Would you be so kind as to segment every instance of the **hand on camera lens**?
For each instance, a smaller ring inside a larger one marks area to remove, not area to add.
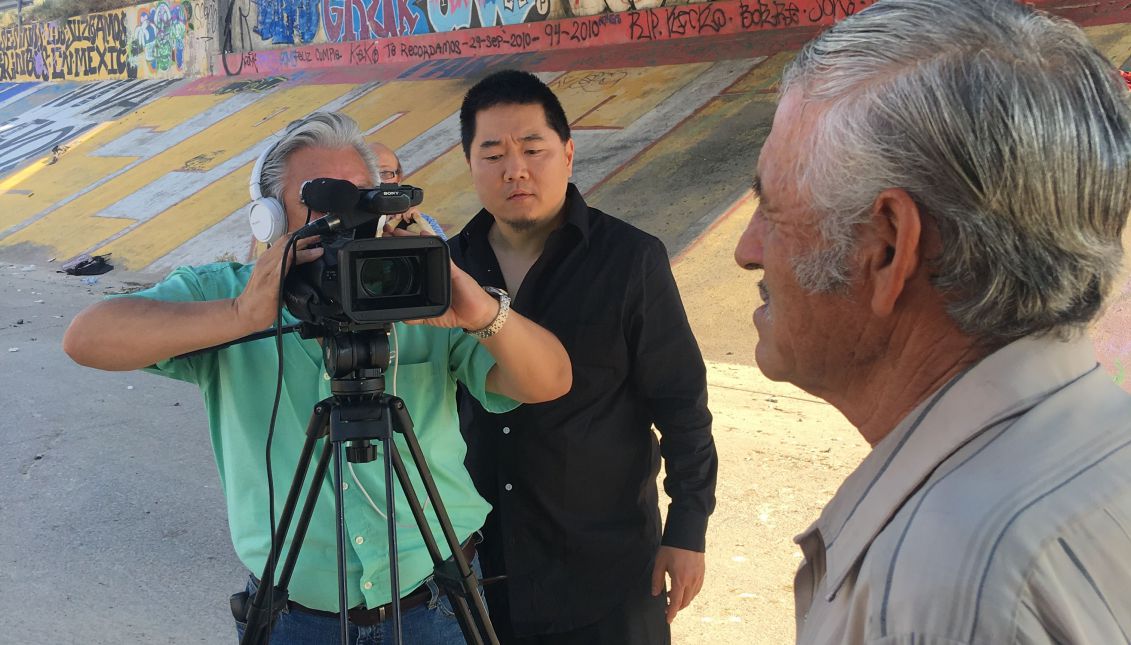
[[[499,310],[499,302],[485,291],[472,277],[452,262],[451,267],[452,287],[451,306],[443,316],[421,320],[409,321],[409,324],[426,324],[432,326],[446,328],[481,329],[491,324]]]

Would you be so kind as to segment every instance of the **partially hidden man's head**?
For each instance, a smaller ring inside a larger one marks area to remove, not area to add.
[[[487,76],[471,88],[465,96],[460,111],[461,141],[477,192],[484,207],[499,220],[521,230],[559,215],[569,179],[572,174],[574,148],[567,119],[559,100],[548,86],[531,73],[514,70],[504,70]]]
[[[1070,336],[1095,317],[1116,278],[1122,258],[1120,239],[1131,205],[1131,112],[1127,89],[1116,71],[1074,24],[1004,0],[953,3],[945,0],[888,0],[843,21],[806,46],[784,73],[779,110],[760,158],[757,179],[765,198],[736,250],[736,260],[748,268],[766,268],[762,292],[768,303],[759,341],[759,361],[788,363],[806,325],[774,328],[779,318],[824,299],[839,311],[828,320],[852,320],[845,310],[861,312],[859,331],[890,313],[868,290],[897,249],[884,247],[895,211],[915,212],[923,233],[915,235],[915,273],[938,297],[942,314],[956,330],[990,349],[1030,335]]]
[[[378,177],[381,183],[393,183],[400,184],[403,180],[403,168],[399,159],[394,150],[384,144],[377,142],[370,144],[370,148],[376,157],[378,166]]]
[[[288,125],[285,133],[270,149],[263,161],[260,177],[260,189],[264,196],[278,200],[284,207],[287,232],[292,232],[305,224],[308,210],[299,197],[303,182],[322,177],[347,180],[358,186],[372,186],[379,174],[377,159],[365,140],[357,124],[348,116],[335,112],[315,112]],[[311,220],[324,216],[324,213],[312,212]]]

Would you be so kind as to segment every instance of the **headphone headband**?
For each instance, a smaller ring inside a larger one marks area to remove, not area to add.
[[[250,196],[253,201],[263,198],[261,182],[262,180],[261,174],[267,157],[274,151],[278,144],[277,140],[270,145],[260,154],[255,163],[252,170],[249,182],[249,188]]]
[[[263,151],[257,159],[252,171],[249,183],[249,190],[251,201],[248,211],[251,228],[254,236],[260,241],[270,244],[286,233],[287,227],[285,208],[277,198],[263,196],[261,183],[263,167],[268,156],[277,148],[279,141],[275,141]]]

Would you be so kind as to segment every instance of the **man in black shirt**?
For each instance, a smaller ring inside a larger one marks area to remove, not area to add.
[[[469,445],[467,463],[479,490],[493,505],[480,551],[486,576],[506,574],[506,582],[488,587],[490,611],[503,643],[635,645],[671,642],[669,624],[703,587],[706,522],[714,507],[717,457],[711,434],[704,363],[689,326],[664,246],[658,239],[589,206],[570,180],[575,149],[561,104],[549,88],[530,73],[503,70],[484,79],[468,92],[461,109],[462,143],[483,208],[450,243],[455,262],[484,285],[506,290],[497,297],[557,335],[570,353],[574,371],[574,389],[563,398],[501,415],[488,414],[470,396],[461,398],[461,418]],[[662,536],[655,482],[662,454],[666,468],[665,490],[672,499]],[[651,429],[653,422],[661,434],[659,443]]]

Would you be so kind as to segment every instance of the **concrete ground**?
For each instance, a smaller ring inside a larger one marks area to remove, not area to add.
[[[0,264],[0,289],[5,295],[0,322],[0,377],[9,429],[0,436],[0,587],[0,643],[218,643],[229,635],[224,616],[227,596],[238,590],[242,571],[233,554],[199,394],[193,386],[136,373],[100,373],[74,365],[61,351],[61,337],[73,314],[108,291],[122,288],[121,281],[104,276],[90,288],[80,278],[54,273],[54,267]]]

